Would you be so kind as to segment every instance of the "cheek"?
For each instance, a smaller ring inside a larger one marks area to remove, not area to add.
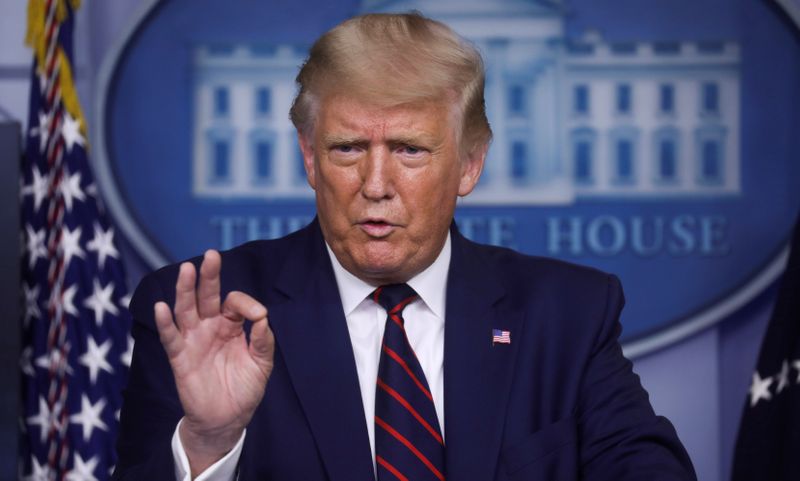
[[[414,193],[409,196],[409,207],[419,218],[419,234],[423,236],[430,236],[433,229],[449,226],[454,212],[457,195],[458,183],[451,178],[443,178],[435,176],[429,176],[419,180]]]
[[[354,169],[328,166],[318,169],[316,193],[318,208],[329,219],[341,222],[345,220],[359,190],[358,176]]]

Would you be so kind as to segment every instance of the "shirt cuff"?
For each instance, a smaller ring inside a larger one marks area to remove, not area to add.
[[[194,481],[234,481],[238,463],[241,453],[244,439],[246,434],[245,430],[234,447],[222,458],[216,462],[200,474]],[[183,420],[182,418],[176,427],[173,435],[171,444],[175,470],[175,477],[176,481],[191,481],[191,472],[189,462],[179,435],[179,429]]]

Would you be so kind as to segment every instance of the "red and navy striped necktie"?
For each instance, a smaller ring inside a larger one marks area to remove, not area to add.
[[[419,297],[408,284],[393,284],[379,287],[372,293],[373,300],[386,309],[388,315],[383,340],[378,372],[375,407],[375,441],[378,481],[405,481],[444,480],[444,462],[445,448],[431,392],[418,360],[409,343],[406,335],[402,313],[405,307]]]

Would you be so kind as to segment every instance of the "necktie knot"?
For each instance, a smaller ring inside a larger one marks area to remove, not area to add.
[[[406,283],[400,284],[392,284],[380,286],[372,293],[372,297],[375,302],[379,304],[390,314],[400,314],[405,307],[407,305],[419,297],[417,293]]]

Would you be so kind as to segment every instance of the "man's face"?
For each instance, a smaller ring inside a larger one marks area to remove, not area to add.
[[[300,137],[309,183],[315,191],[318,216],[324,236],[340,263],[354,275],[375,285],[406,281],[432,263],[442,248],[454,212],[457,196],[470,193],[479,179],[486,148],[460,159],[455,111],[450,103],[432,101],[389,107],[377,107],[345,95],[326,97],[319,107],[313,135]]]

